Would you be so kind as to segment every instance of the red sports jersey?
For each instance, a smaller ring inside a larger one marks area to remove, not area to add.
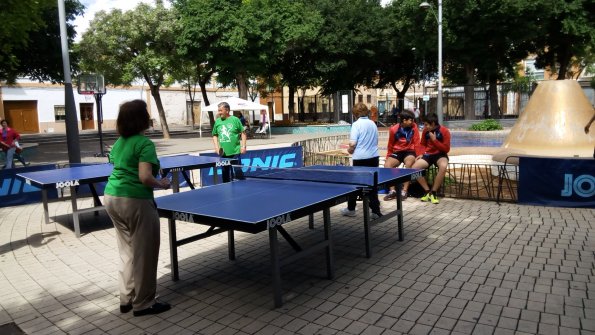
[[[436,134],[436,140],[432,141],[429,136],[429,131],[426,129],[423,130],[420,143],[416,151],[417,155],[424,154],[429,154],[448,153],[450,150],[450,142],[451,138],[450,131],[444,126],[440,125],[439,127],[432,131]]]
[[[411,127],[409,128],[400,127],[400,124],[396,124],[389,129],[389,138],[387,148],[387,157],[396,152],[409,151],[415,151],[415,149],[418,145],[420,141],[419,131],[416,123],[413,123]]]

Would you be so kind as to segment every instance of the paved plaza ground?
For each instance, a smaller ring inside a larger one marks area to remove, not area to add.
[[[0,208],[0,325],[13,322],[27,334],[595,334],[595,210],[530,206],[445,198],[437,205],[422,203],[417,199],[405,200],[405,241],[397,240],[396,219],[372,225],[373,257],[365,258],[362,212],[355,218],[340,216],[338,205],[331,210],[335,251],[335,279],[325,279],[324,256],[322,252],[284,266],[282,272],[285,305],[274,309],[269,263],[268,234],[236,234],[236,261],[227,258],[227,236],[223,234],[179,248],[180,281],[171,281],[167,222],[162,218],[161,248],[158,272],[158,292],[162,300],[173,304],[170,311],[154,316],[135,317],[120,313],[117,283],[118,255],[114,230],[106,214],[83,214],[81,223],[82,237],[78,240],[73,233],[69,201],[50,203],[51,224],[44,224],[42,204]],[[308,230],[306,218],[292,222],[285,227],[300,244],[318,241],[322,230],[321,214],[317,214],[315,230]],[[179,223],[178,239],[204,229],[194,224]],[[161,150],[159,154],[194,150],[169,141],[170,152]],[[283,254],[289,254],[293,251],[285,242],[281,244]],[[278,145],[294,141],[289,137],[274,142]],[[395,204],[381,201],[385,212]],[[92,199],[83,199],[80,206],[91,206]]]

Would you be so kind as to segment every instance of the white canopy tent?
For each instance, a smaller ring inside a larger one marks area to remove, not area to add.
[[[236,97],[226,97],[224,98],[212,103],[208,106],[201,106],[200,125],[202,126],[203,116],[203,112],[210,112],[208,111],[217,112],[218,110],[218,104],[222,102],[227,102],[230,106],[230,111],[244,111],[267,110],[267,118],[266,118],[268,126],[267,129],[269,137],[270,139],[271,135],[271,131],[270,122],[268,115],[268,106],[264,105],[254,102]],[[202,127],[198,127],[200,128],[199,133],[202,138]]]

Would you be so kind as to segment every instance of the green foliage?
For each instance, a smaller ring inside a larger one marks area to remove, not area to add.
[[[25,1],[17,0],[2,0],[0,4],[0,28],[0,78],[13,83],[20,75],[34,80],[57,82],[63,82],[63,71],[58,8],[56,0]],[[65,0],[66,21],[72,21],[76,15],[82,15],[84,6],[77,0]],[[67,22],[67,28],[69,45],[72,45],[76,33],[73,26]],[[76,69],[76,54],[71,54],[71,65]]]
[[[472,125],[469,129],[469,130],[474,131],[485,131],[502,130],[503,128],[501,124],[497,121],[493,119],[487,119]]]
[[[164,111],[159,92],[160,87],[165,84],[169,74],[178,63],[175,41],[179,33],[179,27],[175,11],[165,8],[161,2],[154,7],[142,3],[132,10],[124,12],[115,9],[110,12],[100,11],[90,24],[89,30],[83,34],[79,47],[82,59],[82,68],[87,71],[103,74],[107,83],[115,85],[129,85],[136,80],[140,79],[146,81],[155,100],[165,138],[169,138],[169,133]]]

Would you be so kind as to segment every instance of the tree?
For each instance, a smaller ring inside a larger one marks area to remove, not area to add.
[[[538,49],[535,66],[542,68],[549,67],[552,72],[557,72],[557,79],[562,80],[576,73],[580,73],[584,67],[594,60],[595,40],[595,2],[591,0],[578,0],[552,1],[540,0],[539,5],[543,13],[539,18],[542,23],[542,29],[535,42]]]
[[[157,106],[164,138],[170,139],[169,130],[162,101],[160,95],[160,88],[164,85],[167,74],[176,66],[175,41],[178,35],[176,15],[173,10],[165,8],[161,2],[157,2],[155,7],[140,3],[135,9],[125,12],[114,10],[108,13],[101,10],[90,24],[90,28],[83,36],[79,46],[82,59],[81,67],[85,70],[103,74],[108,83],[116,85],[129,85],[139,79],[146,81]]]
[[[62,82],[64,78],[63,73],[59,22],[57,1],[53,0],[27,1],[11,0],[5,0],[0,3],[0,21],[5,23],[0,26],[0,78],[12,83],[20,76],[26,77],[40,81]],[[82,15],[84,7],[78,0],[65,0],[66,21],[72,21],[76,15]],[[73,25],[67,22],[68,39],[69,45],[72,45],[76,33]],[[76,56],[71,65],[76,68]]]
[[[217,70],[219,80],[223,83],[228,84],[233,81],[237,87],[240,98],[247,99],[248,95],[247,87],[249,78],[261,72],[264,66],[266,34],[262,33],[264,24],[259,20],[261,8],[251,5],[252,1],[232,0],[178,0],[173,3],[180,15],[180,21],[183,28],[180,34],[179,43],[190,51],[196,53],[195,58],[207,63]]]

